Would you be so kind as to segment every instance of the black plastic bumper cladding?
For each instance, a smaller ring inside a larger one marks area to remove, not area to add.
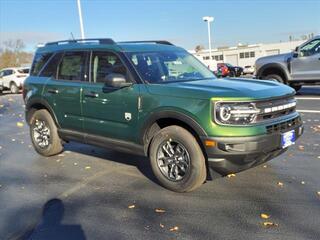
[[[258,165],[270,160],[276,157],[287,150],[287,148],[281,148],[281,136],[282,132],[276,132],[278,133],[260,135],[252,137],[206,137],[202,138],[203,142],[206,140],[213,140],[217,142],[216,147],[205,147],[206,154],[208,158],[208,165],[211,178],[215,178],[216,174],[223,176],[232,173],[236,173]],[[296,138],[297,140],[302,135],[303,131],[302,125],[294,127]]]

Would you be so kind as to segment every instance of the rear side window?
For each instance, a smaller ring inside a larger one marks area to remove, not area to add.
[[[79,81],[83,80],[84,75],[85,73],[86,59],[87,53],[85,52],[67,52],[63,57],[59,66],[59,70],[58,79],[64,80]]]
[[[50,58],[53,54],[51,53],[37,53],[34,58],[32,66],[30,71],[30,75],[35,76],[37,76],[45,64]]]
[[[40,75],[42,77],[49,77],[56,78],[57,73],[57,69],[63,55],[63,53],[56,53],[49,61],[41,72]]]

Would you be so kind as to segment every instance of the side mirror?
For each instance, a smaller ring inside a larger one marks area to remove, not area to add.
[[[297,51],[293,52],[293,53],[292,57],[295,58],[297,58],[299,56],[299,52],[295,52]]]
[[[293,52],[292,56],[293,58],[297,58],[299,55],[299,47],[297,46]]]
[[[105,81],[106,87],[120,88],[127,87],[132,85],[132,83],[128,83],[126,80],[125,76],[121,74],[111,73],[106,76]]]

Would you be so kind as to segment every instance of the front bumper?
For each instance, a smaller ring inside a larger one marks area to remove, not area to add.
[[[212,178],[218,174],[223,176],[232,173],[236,173],[253,167],[270,160],[276,157],[287,150],[287,148],[281,148],[281,136],[282,132],[276,132],[276,133],[260,135],[251,137],[210,137],[202,138],[208,161],[209,172]],[[289,131],[294,129],[296,138],[297,139],[303,134],[303,127],[302,124],[296,126],[285,131]],[[213,147],[205,147],[205,140],[213,140],[217,144]]]

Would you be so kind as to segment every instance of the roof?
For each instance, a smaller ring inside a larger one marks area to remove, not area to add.
[[[44,45],[39,46],[37,50],[39,52],[49,52],[69,50],[101,50],[111,50],[121,52],[143,52],[158,51],[162,51],[183,50],[183,49],[172,44],[166,41],[143,41],[121,42],[115,42],[111,39],[89,39],[83,40],[68,40],[48,43]]]

